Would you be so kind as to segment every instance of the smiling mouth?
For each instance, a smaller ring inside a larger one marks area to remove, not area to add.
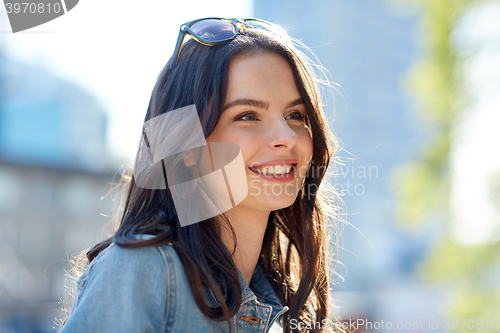
[[[278,165],[260,168],[255,168],[249,167],[250,170],[261,175],[268,176],[272,176],[276,177],[289,175],[294,169],[296,165],[297,164],[289,164],[285,165]]]

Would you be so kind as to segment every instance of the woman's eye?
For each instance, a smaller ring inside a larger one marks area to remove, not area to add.
[[[245,120],[252,121],[256,120],[256,115],[252,113],[248,113],[246,114],[245,114],[237,118],[237,120]]]
[[[299,120],[302,120],[303,118],[302,114],[298,112],[295,112],[291,114],[285,119]]]

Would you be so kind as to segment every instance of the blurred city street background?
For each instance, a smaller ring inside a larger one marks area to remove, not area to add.
[[[325,109],[342,147],[331,179],[344,202],[341,264],[337,268],[332,294],[343,320],[392,323],[392,329],[361,327],[357,332],[442,332],[447,319],[452,329],[455,320],[467,319],[466,330],[485,332],[500,330],[500,69],[500,0],[288,0],[200,1],[180,2],[153,0],[137,2],[110,0],[102,1],[81,1],[73,10],[55,20],[20,33],[12,34],[4,5],[0,5],[0,332],[55,332],[57,319],[61,319],[66,272],[71,268],[69,259],[105,237],[117,199],[111,191],[124,169],[131,166],[139,141],[143,120],[156,77],[173,52],[180,24],[201,17],[256,17],[278,24],[311,49],[302,51],[319,59],[334,89],[323,88]]]

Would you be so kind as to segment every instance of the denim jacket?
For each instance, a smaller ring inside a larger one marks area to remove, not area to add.
[[[183,266],[173,246],[125,248],[113,244],[104,250],[91,262],[78,280],[71,312],[60,333],[75,332],[121,332],[229,332],[227,321],[217,322],[206,317],[197,306]],[[231,319],[232,332],[283,332],[280,322],[281,315],[287,311],[288,307],[281,304],[261,265],[257,264],[249,286],[238,269],[239,277],[244,292],[239,312]],[[216,306],[218,303],[212,291],[205,288],[205,298],[210,306]]]

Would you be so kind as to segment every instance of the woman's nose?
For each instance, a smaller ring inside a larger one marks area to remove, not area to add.
[[[279,148],[286,148],[290,149],[296,145],[298,141],[298,136],[296,132],[290,126],[286,119],[281,118],[274,121],[270,124],[268,132],[269,134],[268,139],[268,143],[269,147],[274,149]]]

